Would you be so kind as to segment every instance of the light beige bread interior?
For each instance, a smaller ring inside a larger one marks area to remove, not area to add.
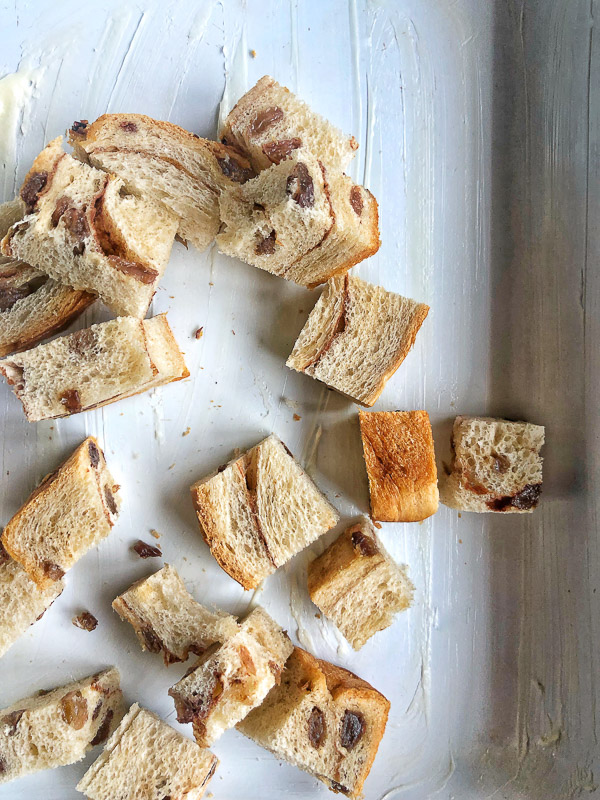
[[[27,418],[31,422],[65,416],[105,405],[130,396],[190,376],[165,315],[161,314],[146,320],[124,317],[98,324],[0,360],[0,374],[4,375],[22,404]]]
[[[68,134],[77,155],[95,167],[117,175],[123,179],[127,188],[144,194],[163,204],[178,219],[178,232],[181,238],[190,242],[202,251],[214,240],[220,224],[218,198],[223,189],[245,181],[254,175],[249,163],[239,152],[222,144],[201,138],[175,125],[138,114],[105,114],[91,124],[76,122]]]
[[[203,537],[220,566],[246,589],[256,588],[262,580],[336,524],[338,520],[338,514],[278,438],[273,434],[213,474],[195,483],[191,488],[192,497]]]
[[[281,683],[272,689],[263,703],[237,725],[238,730],[280,758],[308,772],[325,783],[332,790],[353,798],[361,797],[364,782],[371,768],[386,725],[389,709],[389,701],[368,683],[350,672],[313,656],[300,648],[294,648],[281,677]]]
[[[190,653],[201,654],[214,642],[223,642],[239,630],[235,616],[219,611],[213,612],[196,601],[187,590],[175,568],[167,564],[163,568],[148,577],[138,581],[113,601],[112,606],[123,619],[132,625],[143,649],[153,653],[162,653],[166,665],[187,660]]]
[[[77,289],[95,293],[117,314],[144,317],[169,258],[178,223],[176,217],[162,205],[127,189],[121,179],[98,170],[66,154],[62,148],[62,140],[59,136],[49,144],[36,159],[24,182],[20,194],[27,207],[27,215],[9,229],[1,244],[2,255],[25,261],[58,281]]]
[[[433,436],[427,411],[368,412],[359,411],[360,428],[364,455],[369,484],[371,515],[374,520],[392,522],[413,522],[423,520],[437,512],[439,500]]]
[[[280,679],[282,669],[293,648],[288,636],[263,609],[257,608],[242,622],[238,632],[221,645],[215,645],[203,654],[193,669],[168,691],[175,701],[178,722],[192,722],[195,740],[202,747],[208,747],[226,731],[231,728],[263,701],[269,691]]]
[[[405,359],[429,310],[429,306],[393,293],[353,276],[335,277],[328,282],[301,332],[287,361],[287,366],[319,380],[364,406],[370,407],[376,402],[387,382]]]
[[[197,744],[179,733],[151,712],[134,703],[107,743],[103,752],[87,771],[76,788],[90,800],[183,800],[200,800],[217,767],[218,759],[208,750],[199,748]]]
[[[396,564],[383,547],[370,521],[364,519],[345,530],[308,568],[308,588],[312,601],[339,629],[355,650],[359,650],[375,633],[388,627],[393,623],[395,615],[411,606],[414,588],[409,578],[406,566]]]
[[[452,439],[453,456],[451,464],[440,478],[440,500],[446,505],[463,511],[514,513],[531,513],[538,505],[542,489],[542,459],[539,453],[544,443],[545,427],[525,422],[517,422],[486,417],[458,416],[454,421]]]
[[[56,471],[46,477],[6,526],[2,535],[2,543],[8,554],[23,566],[33,580],[41,587],[49,587],[56,581],[91,548],[109,534],[118,516],[120,504],[119,489],[109,471],[102,451],[95,437],[88,437]]]
[[[322,116],[312,111],[309,106],[266,74],[237,103],[228,115],[219,132],[222,142],[236,147],[249,158],[257,172],[283,160],[297,149],[303,147],[311,151],[320,158],[328,169],[343,172],[354,155],[358,145],[354,137],[345,135]]]
[[[23,699],[0,711],[0,784],[28,774],[77,762],[93,747],[104,742],[123,716],[122,695],[119,683],[119,673],[116,668],[112,668],[59,688]]]

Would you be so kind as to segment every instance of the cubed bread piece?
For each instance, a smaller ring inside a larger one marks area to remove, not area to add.
[[[235,616],[220,611],[212,612],[196,601],[188,591],[174,567],[166,564],[162,569],[150,576],[136,582],[125,592],[113,601],[112,606],[122,618],[132,625],[143,649],[156,654],[162,651],[165,665],[187,660],[190,652],[200,655],[214,642],[224,642],[239,630]]]
[[[223,644],[214,646],[203,655],[193,669],[169,691],[175,702],[178,722],[192,722],[195,739],[201,747],[208,747],[221,736],[224,731],[230,729],[263,701],[269,691],[280,679],[282,669],[293,648],[288,636],[263,609],[257,608],[242,622],[240,631]]]
[[[62,417],[99,407],[189,376],[184,360],[170,328],[165,313],[147,320],[125,317],[93,325],[89,328],[72,333],[36,347],[0,360],[0,373],[6,377],[16,396],[21,400],[27,419],[31,422]]]
[[[438,507],[437,473],[432,432],[428,414],[424,411],[367,412],[359,411],[360,426],[364,456],[369,482],[371,513],[372,519],[389,522],[408,522],[421,521],[434,514]]]
[[[175,125],[138,114],[105,114],[90,125],[85,121],[74,123],[68,135],[77,155],[95,167],[117,175],[124,180],[127,188],[143,193],[164,205],[178,219],[178,233],[182,239],[188,240],[202,251],[214,240],[220,224],[218,198],[223,189],[246,180],[254,175],[249,163],[239,152],[222,144],[201,138]]]
[[[58,469],[46,477],[6,526],[2,535],[2,544],[9,555],[22,565],[36,583],[42,587],[51,586],[92,547],[109,534],[118,516],[120,504],[119,489],[109,471],[102,451],[95,437],[88,437]]]
[[[296,150],[288,159],[260,173],[258,177],[224,192],[220,198],[221,217],[225,227],[217,237],[217,244],[220,251],[279,276],[311,288],[338,274],[344,273],[354,265],[376,252],[379,247],[378,214],[376,200],[365,188],[356,185],[346,176],[326,170],[322,163],[307,150]]]
[[[106,745],[104,751],[88,770],[76,788],[90,800],[182,800],[200,800],[217,767],[218,759],[208,750],[199,748],[197,744],[179,733],[151,712],[134,703]]]
[[[360,649],[370,637],[393,624],[395,614],[410,607],[414,590],[405,566],[396,564],[383,547],[371,523],[365,519],[347,528],[308,568],[308,588],[312,600],[319,608],[336,626],[356,650]]]
[[[331,789],[352,798],[360,797],[364,782],[371,768],[386,725],[390,702],[369,684],[349,671],[314,657],[306,651],[295,647],[281,676],[281,683],[272,689],[263,703],[237,725],[238,730],[280,758],[310,773],[322,781]]]
[[[344,276],[331,279],[322,293],[299,336],[287,361],[288,367],[311,376],[366,407],[373,406],[389,379],[405,359],[429,310],[428,306],[368,283],[355,276]]]
[[[288,89],[266,75],[240,99],[228,115],[219,133],[222,142],[236,147],[248,157],[257,172],[274,164],[278,164],[295,150],[304,147],[319,157],[327,167],[342,173],[354,155],[358,145],[354,137],[345,135],[323,117],[314,112]]]
[[[178,224],[176,217],[164,207],[144,196],[139,196],[126,189],[121,179],[98,170],[66,154],[62,148],[62,138],[58,137],[37,157],[21,189],[21,197],[27,207],[27,216],[11,227],[1,243],[1,252],[6,256],[24,261],[58,281],[77,289],[95,293],[117,314],[141,317],[145,315],[167,263]]]
[[[545,427],[525,422],[516,422],[485,417],[457,416],[453,426],[452,440],[453,458],[447,474],[440,476],[440,499],[445,505],[459,510],[479,512],[531,513],[538,505],[542,489],[542,459],[539,453],[544,443]]]
[[[218,471],[191,486],[192,497],[202,534],[216,560],[226,572],[246,589],[254,589],[272,572],[314,541],[337,523],[338,514],[293,457],[287,448],[275,435],[271,435],[241,456],[234,459]]]
[[[119,672],[115,667],[56,689],[39,692],[34,696],[18,701],[11,706],[0,711],[0,784],[31,773],[74,763],[82,759],[92,747],[104,742],[123,716],[122,695],[119,683]]]

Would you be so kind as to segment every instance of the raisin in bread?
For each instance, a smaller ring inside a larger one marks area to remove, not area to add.
[[[254,175],[249,163],[240,153],[222,144],[201,138],[175,125],[138,114],[106,114],[91,124],[77,121],[68,133],[77,155],[95,167],[117,175],[124,180],[128,188],[143,193],[159,202],[177,217],[179,236],[203,251],[213,240],[220,226],[218,197],[225,188],[243,182]]]
[[[316,658],[302,649],[295,647],[281,676],[281,683],[272,689],[263,703],[237,725],[238,730],[280,758],[310,773],[325,783],[332,790],[353,798],[360,797],[364,782],[371,768],[386,725],[389,709],[389,701],[368,683],[347,670]]]
[[[81,760],[91,748],[105,741],[123,715],[122,696],[119,684],[119,672],[115,667],[56,689],[39,692],[34,696],[18,701],[11,706],[0,711],[0,784],[31,773],[74,763]]]
[[[280,85],[267,74],[238,101],[225,120],[219,132],[222,142],[237,148],[248,157],[257,172],[274,164],[278,164],[297,149],[304,147],[319,157],[328,169],[343,172],[354,155],[358,145],[354,137],[347,136],[318,114],[286,88]]]
[[[344,276],[331,279],[322,293],[299,336],[287,361],[287,366],[319,380],[362,405],[369,407],[375,403],[389,379],[405,359],[429,310],[428,306],[385,290],[353,276]]]
[[[22,220],[11,227],[1,243],[1,251],[6,256],[25,261],[56,280],[78,289],[97,294],[115,313],[140,317],[145,315],[167,263],[178,225],[176,217],[164,207],[144,196],[139,196],[127,190],[121,179],[98,170],[66,154],[62,148],[62,138],[58,137],[49,144],[36,159],[21,188],[21,197],[26,204],[28,213]]]
[[[327,170],[316,156],[305,150],[298,150],[280,164],[274,165],[243,185],[225,191],[220,198],[221,217],[225,227],[217,237],[218,250],[269,272],[308,287],[313,287],[328,280],[332,276],[343,273],[378,250],[379,240],[377,203],[368,190],[354,184],[347,176]]]
[[[355,650],[359,650],[375,633],[393,624],[395,614],[411,606],[414,588],[408,576],[406,567],[396,564],[383,547],[371,523],[366,519],[347,528],[308,568],[308,588],[312,601],[339,629]]]
[[[411,522],[423,520],[437,512],[439,499],[433,437],[428,414],[423,411],[369,412],[358,411],[364,456],[369,483],[371,515],[374,520],[393,522]]]
[[[0,360],[0,374],[4,375],[15,394],[21,400],[27,419],[31,422],[62,417],[100,407],[165,384],[188,377],[189,373],[165,315],[161,314],[146,320],[124,317],[98,324]]]
[[[212,612],[196,601],[188,591],[174,567],[166,564],[162,569],[150,576],[134,583],[129,589],[114,600],[112,606],[122,618],[132,625],[143,649],[153,653],[162,653],[166,665],[187,660],[190,653],[201,654],[214,642],[223,642],[238,631],[236,618],[224,612]]]
[[[288,636],[262,608],[256,608],[242,623],[238,632],[224,643],[210,648],[184,678],[169,690],[169,694],[173,697],[177,712],[177,718],[180,723],[192,722],[195,739],[201,747],[208,747],[221,736],[224,731],[231,728],[262,702],[269,691],[280,679],[282,669],[293,648]]]
[[[246,589],[254,589],[270,574],[336,524],[340,517],[279,439],[272,435],[213,474],[195,483],[191,488],[192,497],[202,534],[216,560],[226,572]]]
[[[103,752],[87,771],[76,788],[90,800],[187,800],[200,800],[217,767],[218,760],[209,750],[199,748],[197,744],[179,733],[151,712],[134,703],[107,743]]]
[[[446,505],[459,510],[481,512],[524,513],[532,512],[538,505],[542,488],[542,459],[539,454],[544,443],[545,427],[525,422],[516,422],[485,417],[460,416],[455,419],[451,441],[453,453],[452,462],[445,475],[440,478],[440,499]]]
[[[58,469],[46,477],[6,526],[2,535],[2,544],[10,556],[23,566],[33,580],[42,587],[47,587],[62,577],[86,552],[109,534],[118,516],[120,504],[119,489],[109,471],[102,451],[95,437],[88,437]]]

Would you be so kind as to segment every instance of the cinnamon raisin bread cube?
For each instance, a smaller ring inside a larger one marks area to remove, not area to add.
[[[355,650],[359,650],[375,633],[388,627],[393,623],[395,614],[411,606],[414,588],[408,577],[406,566],[396,564],[383,547],[370,521],[365,519],[347,528],[308,568],[308,588],[312,601],[339,629]]]
[[[447,474],[440,477],[440,499],[445,505],[459,510],[479,512],[531,513],[538,505],[542,489],[542,459],[539,453],[544,443],[545,427],[525,422],[517,422],[486,417],[457,416],[454,423],[452,437],[453,458]]]
[[[168,261],[178,224],[176,217],[164,207],[145,197],[127,190],[122,180],[83,163],[62,151],[62,138],[58,137],[37,157],[21,189],[21,198],[26,203],[27,215],[9,229],[0,246],[3,255],[24,261],[58,281],[78,289],[97,294],[115,313],[140,317],[145,315]]]
[[[34,696],[21,700],[0,711],[0,783],[4,783],[31,773],[74,763],[81,760],[91,748],[105,741],[123,715],[122,698],[119,682],[119,672],[115,667],[53,690],[39,692]]]
[[[6,526],[2,535],[2,543],[7,553],[21,565],[35,582],[43,588],[51,586],[92,547],[109,534],[118,516],[120,504],[119,489],[109,471],[102,451],[95,437],[88,437],[58,469],[46,477]]]
[[[191,486],[192,497],[202,534],[216,560],[226,572],[246,589],[254,589],[270,574],[336,524],[338,520],[338,514],[278,438],[272,434],[257,445],[216,472]]]
[[[304,286],[313,287],[324,282],[334,275],[343,273],[378,250],[379,242],[377,202],[367,190],[354,184],[347,176],[327,170],[315,155],[305,150],[298,150],[282,163],[274,165],[243,185],[224,192],[219,201],[224,229],[216,238],[219,251]]]
[[[287,88],[280,85],[266,74],[237,103],[228,115],[219,133],[222,142],[237,148],[249,158],[256,171],[267,168],[272,164],[278,164],[296,150],[303,147],[311,151],[320,158],[328,169],[343,172],[354,155],[358,145],[354,137],[345,135],[324,118],[313,111]]]
[[[222,144],[201,138],[175,125],[138,114],[105,114],[90,125],[85,121],[75,123],[68,134],[77,155],[95,167],[117,175],[124,181],[127,188],[144,194],[165,206],[178,219],[178,232],[181,238],[189,241],[200,250],[204,250],[214,239],[220,224],[218,197],[224,189],[243,182],[254,175],[249,163],[239,152]]]
[[[134,703],[107,743],[103,752],[87,771],[76,788],[90,800],[186,800],[200,800],[218,765],[218,759],[208,750],[199,748],[197,744],[179,733],[151,712]]]
[[[147,320],[125,317],[98,324],[0,360],[0,371],[22,403],[27,419],[31,422],[62,417],[103,406],[162,385],[188,377],[189,373],[164,313]]]
[[[438,507],[437,473],[432,432],[428,414],[424,411],[367,412],[359,411],[360,426],[364,456],[369,483],[371,515],[374,520],[393,522],[408,522],[421,521],[434,514]]]
[[[343,276],[331,279],[327,284],[301,332],[287,361],[288,367],[311,376],[366,407],[373,406],[389,379],[405,359],[429,310],[428,306],[368,283],[355,276]]]
[[[390,705],[388,700],[368,683],[347,670],[316,658],[302,649],[295,647],[285,666],[280,683],[271,690],[264,702],[237,725],[238,730],[280,758],[308,772],[323,782],[332,790],[353,798],[360,797],[364,782],[371,768],[386,725]]]
[[[129,589],[113,601],[112,606],[123,619],[132,625],[143,649],[153,653],[162,652],[165,665],[187,660],[190,652],[200,655],[214,642],[223,642],[236,633],[239,628],[235,617],[222,611],[212,612],[196,601],[188,591],[174,567],[166,564],[162,569],[150,576],[134,583]]]

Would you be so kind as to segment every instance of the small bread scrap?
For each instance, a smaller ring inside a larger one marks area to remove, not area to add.
[[[374,520],[390,522],[408,522],[421,521],[434,514],[438,508],[437,472],[432,432],[428,414],[424,411],[367,412],[359,411],[360,426],[364,456],[369,482],[371,515]]]
[[[539,453],[544,443],[545,427],[525,422],[516,422],[486,417],[457,416],[454,423],[451,442],[453,453],[452,462],[440,482],[440,498],[442,503],[458,510],[479,512],[530,513],[538,506],[542,489],[542,459]]]

